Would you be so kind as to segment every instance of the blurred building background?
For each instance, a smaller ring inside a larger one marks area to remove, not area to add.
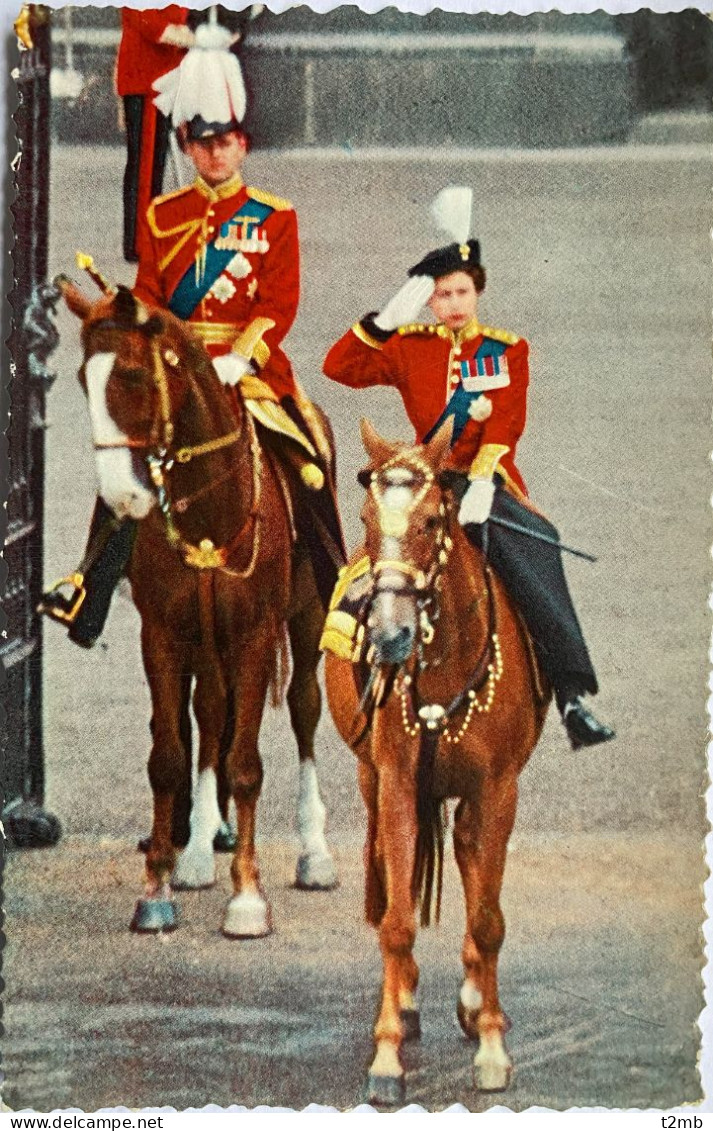
[[[252,101],[247,123],[256,146],[473,146],[540,147],[603,144],[625,140],[653,114],[686,137],[694,119],[705,126],[713,92],[713,22],[698,10],[659,15],[643,9],[630,15],[541,13],[528,16],[432,12],[423,16],[390,9],[369,16],[350,4],[319,16],[303,5],[279,15],[266,12],[252,23],[242,56]],[[113,69],[119,37],[119,12],[117,8],[67,7],[54,13],[53,133],[59,141],[116,144],[121,140],[113,91]]]

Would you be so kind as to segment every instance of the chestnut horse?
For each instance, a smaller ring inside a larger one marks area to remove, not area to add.
[[[500,582],[459,525],[456,504],[447,486],[451,423],[446,423],[425,447],[415,447],[384,441],[365,420],[361,433],[371,465],[360,477],[368,488],[362,515],[371,580],[362,612],[364,661],[351,672],[349,661],[326,655],[326,692],[336,727],[357,756],[360,787],[368,814],[366,858],[366,917],[378,929],[384,969],[382,999],[375,1030],[376,1054],[369,1073],[369,1100],[387,1104],[404,1102],[405,1081],[399,1053],[402,1042],[420,1031],[415,996],[419,974],[412,952],[416,933],[416,907],[420,900],[422,924],[428,922],[434,886],[440,903],[440,870],[443,854],[442,802],[457,797],[453,841],[466,899],[466,927],[462,956],[465,974],[458,1003],[458,1018],[465,1033],[480,1043],[474,1062],[475,1086],[494,1091],[506,1088],[512,1067],[503,1040],[507,1022],[498,997],[497,960],[505,929],[500,899],[507,845],[515,817],[518,777],[541,733],[551,693],[539,677],[522,625]]]
[[[323,615],[309,561],[296,566],[290,515],[275,460],[262,450],[242,395],[221,385],[201,343],[169,311],[149,311],[124,287],[92,304],[74,284],[58,279],[69,308],[82,319],[83,363],[79,375],[87,395],[102,497],[117,517],[140,520],[128,571],[133,598],[141,617],[142,655],[152,700],[152,744],[148,768],[154,803],[153,827],[146,859],[146,887],[133,918],[132,929],[150,932],[173,929],[177,918],[171,887],[207,887],[215,881],[213,837],[220,824],[216,774],[221,759],[237,810],[238,834],[231,870],[234,889],[222,928],[231,937],[258,937],[271,931],[271,910],[262,890],[255,844],[256,810],[263,774],[258,748],[258,734],[268,690],[276,689],[287,662],[286,630],[291,646],[293,671],[286,697],[301,759],[297,826],[303,845],[298,867],[298,886],[329,888],[337,881],[324,834],[325,816],[315,770],[313,739],[321,708],[316,672]],[[198,771],[187,846],[178,857],[171,838],[175,819],[186,819],[191,797],[191,696],[199,734]]]

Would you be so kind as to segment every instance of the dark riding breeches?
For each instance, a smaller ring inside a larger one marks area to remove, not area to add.
[[[564,573],[560,549],[529,535],[512,531],[489,520],[486,529],[487,547],[483,543],[483,525],[466,524],[465,534],[474,545],[487,551],[487,556],[517,605],[534,641],[542,666],[556,691],[558,700],[587,692],[594,694],[598,689],[597,680],[572,601]],[[549,521],[518,501],[513,495],[497,485],[491,514],[493,518],[502,518],[558,542],[559,534]],[[453,488],[460,499],[467,485],[467,479]]]

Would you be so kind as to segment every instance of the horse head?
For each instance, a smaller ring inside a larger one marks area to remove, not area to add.
[[[174,421],[186,391],[186,383],[181,376],[188,339],[178,320],[166,312],[152,312],[123,285],[92,303],[74,283],[62,278],[57,281],[69,309],[81,318],[84,355],[79,378],[87,396],[101,496],[117,517],[145,518],[157,501],[147,471],[146,457],[170,447]]]
[[[449,455],[453,421],[446,421],[426,445],[416,447],[385,441],[367,420],[361,420],[361,436],[371,464],[358,478],[368,491],[362,513],[365,530],[365,544],[374,579],[367,623],[367,635],[377,663],[401,665],[409,658],[418,639],[432,633],[426,606],[434,600],[434,590],[449,551],[448,512],[438,477]]]

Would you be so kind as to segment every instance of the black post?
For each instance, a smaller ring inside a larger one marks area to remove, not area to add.
[[[26,4],[15,26],[21,46],[17,78],[19,105],[15,118],[21,158],[15,167],[14,240],[14,284],[12,292],[11,365],[6,560],[9,574],[2,605],[6,618],[6,636],[0,643],[0,655],[5,675],[6,724],[2,747],[3,821],[10,841],[20,847],[37,847],[56,843],[61,832],[58,820],[43,809],[45,779],[42,716],[42,623],[35,610],[43,588],[44,440],[46,391],[53,377],[46,367],[47,356],[56,343],[56,332],[47,315],[57,297],[46,284],[48,246],[50,74],[50,11],[45,6]]]

